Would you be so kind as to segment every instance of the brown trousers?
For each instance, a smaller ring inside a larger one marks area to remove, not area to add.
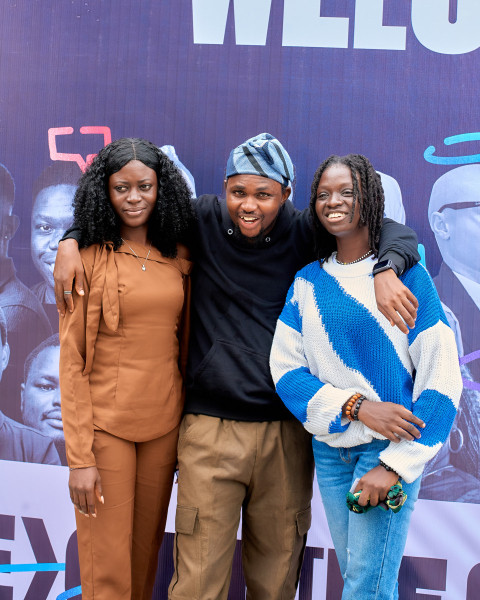
[[[178,497],[174,554],[175,570],[169,589],[169,600],[227,600],[237,531],[242,511],[242,560],[248,600],[293,600],[296,592],[311,515],[313,468],[311,437],[297,420],[266,422],[242,422],[189,414],[184,417],[180,427],[178,452],[179,468]]]
[[[163,536],[176,463],[178,427],[164,436],[147,442],[136,443],[127,441],[102,431],[95,431],[94,445],[93,449],[101,479],[105,505],[97,504],[97,518],[86,517],[75,511],[76,517],[82,591],[82,600],[151,600],[157,566],[158,552]]]

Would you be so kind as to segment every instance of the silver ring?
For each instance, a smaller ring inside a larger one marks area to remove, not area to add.
[[[63,294],[66,295],[71,295],[72,293],[72,291],[64,291]]]

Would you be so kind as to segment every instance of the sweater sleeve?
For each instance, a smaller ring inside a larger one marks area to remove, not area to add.
[[[416,234],[412,229],[407,226],[387,218],[384,218],[379,241],[379,261],[390,259],[396,266],[398,273],[402,274],[420,260],[420,256],[417,249],[418,241]]]
[[[290,411],[304,426],[306,430],[315,435],[319,435],[341,433],[347,429],[350,422],[342,416],[342,407],[357,390],[351,389],[340,389],[324,383],[310,372],[308,361],[305,355],[302,334],[302,318],[301,277],[297,276],[288,293],[285,305],[277,323],[270,356],[270,366],[277,393]]]
[[[95,460],[92,449],[94,432],[93,423],[93,411],[90,391],[89,374],[84,374],[86,353],[86,316],[89,297],[90,279],[84,262],[85,276],[84,286],[85,296],[79,296],[73,289],[73,296],[75,308],[73,314],[67,311],[64,317],[60,317],[59,333],[60,337],[60,381],[62,417],[65,437],[67,460],[70,467],[78,468],[95,466]]]
[[[463,385],[459,365],[454,334],[449,326],[433,283],[426,270],[421,265],[417,265],[402,277],[404,283],[415,294],[419,301],[419,306],[415,328],[408,333],[409,351],[415,370],[413,394],[413,413],[424,421],[426,425],[419,439],[411,441],[403,440],[398,443],[391,443],[380,455],[380,459],[392,468],[409,483],[420,476],[426,463],[436,454],[447,439],[455,417]]]

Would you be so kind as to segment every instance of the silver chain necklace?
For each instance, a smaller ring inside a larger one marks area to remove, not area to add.
[[[362,256],[355,260],[348,262],[343,262],[338,259],[338,254],[335,258],[336,262],[341,265],[349,265],[357,263],[363,260],[372,254],[373,252],[374,251],[370,250]]]
[[[145,266],[151,251],[152,243],[151,241],[148,251],[148,252],[142,265],[141,260],[142,262],[142,260],[128,243],[127,241],[122,238],[121,238],[123,243],[127,245],[141,265],[141,267],[142,271],[146,271],[146,266]]]

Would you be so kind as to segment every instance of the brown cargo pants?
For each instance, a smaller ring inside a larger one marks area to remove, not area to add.
[[[175,570],[169,589],[169,600],[227,600],[239,519],[242,512],[242,561],[247,590],[247,600],[293,600],[296,592],[311,515],[313,464],[311,437],[297,420],[265,422],[243,422],[187,413],[180,426],[178,453],[179,473],[174,554]]]

